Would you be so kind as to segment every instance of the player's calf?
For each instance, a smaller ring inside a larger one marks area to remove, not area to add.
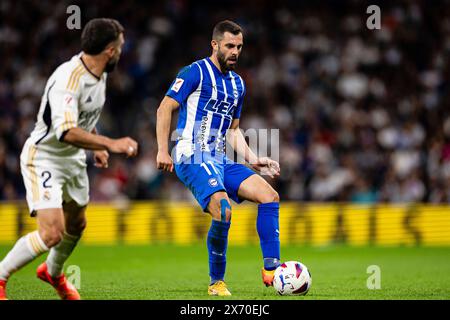
[[[66,278],[62,271],[64,264],[76,246],[86,225],[85,210],[85,206],[79,207],[74,201],[64,204],[65,224],[65,229],[58,223],[54,223],[46,226],[45,230],[49,240],[55,244],[51,249],[46,261],[37,268],[37,277],[53,286],[62,300],[79,300],[80,296],[75,288]]]
[[[280,263],[280,251],[279,228],[279,202],[271,202],[269,203],[263,203],[258,206],[257,226],[257,230],[259,237],[264,260],[264,269],[267,271],[271,271],[276,269]]]
[[[46,209],[37,211],[39,230],[30,233],[19,239],[11,250],[0,263],[0,280],[7,281],[12,274],[17,271],[40,255],[46,252],[61,241],[63,229],[63,220],[62,209]]]
[[[224,280],[226,265],[226,256],[228,240],[228,234],[230,226],[231,214],[231,207],[228,198],[224,192],[220,192],[213,195],[208,206],[209,213],[212,215],[212,219],[211,226],[208,233],[207,239],[207,243],[209,258],[209,264],[211,285]]]
[[[279,228],[279,195],[267,182],[262,185],[262,192],[257,195],[256,198],[258,204],[257,230],[260,240],[260,244],[263,255],[262,279],[265,286],[272,286],[275,270],[280,264],[280,251]]]
[[[56,246],[51,249],[46,261],[49,275],[54,278],[61,276],[64,264],[75,248],[86,226],[86,218],[85,214],[86,206],[78,206],[74,201],[64,204],[64,209],[66,230],[63,235],[62,239]]]
[[[279,219],[279,203],[280,199],[278,194],[268,182],[258,175],[254,174],[240,184],[238,193],[239,197],[253,202],[258,203],[257,230],[260,240],[264,266],[262,270],[262,275],[263,281],[266,286],[272,285],[273,277],[273,271],[277,268],[280,263]]]
[[[275,270],[280,264],[280,252],[279,229],[279,196],[277,192],[270,187],[271,191],[261,194],[260,203],[258,207],[257,227],[257,231],[260,238],[260,243],[263,255],[263,260],[264,266],[262,269],[262,278],[264,285],[269,286],[273,285],[274,274]]]
[[[12,249],[0,263],[0,281],[4,282],[3,290],[5,292],[6,282],[13,273],[17,271],[40,255],[49,250],[40,235],[38,231],[34,231],[22,237],[17,241]]]

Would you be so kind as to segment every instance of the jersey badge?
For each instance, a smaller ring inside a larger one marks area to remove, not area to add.
[[[174,92],[178,92],[183,84],[184,83],[184,79],[178,78],[177,77],[173,86],[172,85],[172,89]]]

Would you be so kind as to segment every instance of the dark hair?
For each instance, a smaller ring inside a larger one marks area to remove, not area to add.
[[[229,32],[235,35],[238,35],[239,33],[243,33],[243,29],[236,23],[232,21],[228,20],[223,20],[225,21],[221,21],[214,26],[213,32],[212,39],[216,40],[220,40],[223,36],[225,32]]]
[[[87,54],[95,55],[101,53],[106,47],[110,43],[118,39],[119,35],[124,32],[124,28],[117,20],[106,18],[97,18],[89,21],[85,26],[82,32],[81,39],[81,47],[83,51]]]

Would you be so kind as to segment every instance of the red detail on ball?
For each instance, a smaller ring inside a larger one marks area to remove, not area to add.
[[[300,278],[299,277],[302,272],[302,269],[300,265],[301,264],[296,263],[295,265],[296,269],[296,278]]]
[[[286,268],[288,266],[284,263],[282,264],[281,265],[282,268]]]

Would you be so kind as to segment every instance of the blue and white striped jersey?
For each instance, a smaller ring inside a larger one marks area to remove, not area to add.
[[[180,105],[180,110],[177,127],[177,135],[176,158],[178,162],[182,155],[189,157],[196,151],[209,152],[214,156],[216,152],[225,153],[225,135],[233,120],[240,118],[245,90],[244,80],[232,70],[224,74],[217,68],[209,58],[205,58],[181,69],[166,94],[176,100]]]

